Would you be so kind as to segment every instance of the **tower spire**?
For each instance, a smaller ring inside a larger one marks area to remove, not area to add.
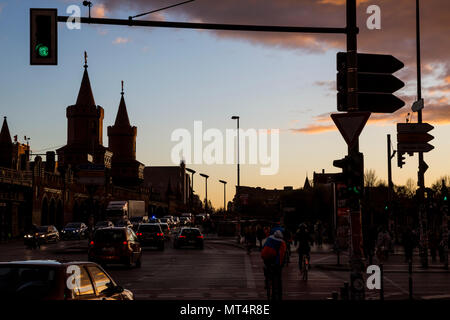
[[[81,84],[76,103],[76,105],[87,106],[95,106],[95,102],[92,91],[88,74],[87,69],[88,65],[87,64],[87,53],[88,52],[84,51],[84,71],[82,80]]]
[[[124,98],[123,83],[123,79],[122,81],[122,86],[121,97],[118,112],[115,121],[114,126],[121,127],[131,127],[130,123]]]
[[[2,127],[0,133],[0,144],[12,144],[10,133],[7,122],[7,118],[5,115]]]

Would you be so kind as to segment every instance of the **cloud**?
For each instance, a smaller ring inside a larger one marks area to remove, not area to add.
[[[107,10],[104,4],[97,4],[99,5],[94,5],[92,9],[92,17],[98,18],[102,18],[106,17]]]
[[[316,26],[345,27],[345,0],[228,0],[226,1],[197,1],[163,11],[170,21],[199,21],[213,23],[227,23],[265,25]],[[359,0],[357,12],[360,31],[358,38],[358,51],[363,52],[392,54],[405,63],[405,68],[397,74],[406,84],[415,80],[416,75],[415,9],[414,1],[408,0],[389,1],[385,0]],[[436,75],[434,79],[450,81],[450,41],[448,41],[450,10],[450,0],[427,0],[425,5],[421,5],[421,43],[422,69],[424,76],[434,73],[433,65],[442,65],[443,70],[441,75]],[[311,34],[208,31],[219,38],[243,39],[253,44],[274,47],[278,47],[315,53],[322,53],[330,50],[337,51],[345,51],[345,36],[332,34]],[[125,2],[121,0],[102,0],[107,10],[129,10],[131,14],[155,9],[166,6],[167,2],[163,0],[153,0],[150,7],[148,0],[135,0],[131,2]],[[381,30],[367,30],[366,21],[369,16],[366,12],[368,5],[378,5],[381,10]],[[156,19],[150,15],[146,19]]]
[[[124,44],[130,42],[130,39],[122,37],[117,37],[113,42],[113,44],[117,45],[118,44]]]

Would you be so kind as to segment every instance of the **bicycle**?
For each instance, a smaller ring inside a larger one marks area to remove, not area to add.
[[[303,254],[302,259],[302,264],[301,269],[302,279],[305,281],[309,280],[308,279],[309,260],[308,256],[309,255]]]
[[[281,287],[280,289],[281,283],[281,279],[277,279],[277,281],[275,281],[275,266],[273,265],[268,265],[264,264],[265,287],[268,301],[269,301],[281,300]]]

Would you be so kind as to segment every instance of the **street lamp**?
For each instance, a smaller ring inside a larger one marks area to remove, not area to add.
[[[237,186],[240,187],[240,158],[239,153],[240,149],[239,142],[240,142],[239,135],[239,123],[240,117],[238,116],[232,116],[231,119],[233,120],[237,120]]]
[[[186,171],[190,172],[191,174],[191,187],[190,198],[190,202],[191,212],[193,209],[193,198],[194,190],[193,192],[194,184],[194,175],[196,172],[197,171],[187,168],[186,167]]]
[[[219,180],[220,183],[223,183],[224,187],[224,216],[225,218],[226,210],[226,186],[227,182],[223,180]]]
[[[199,175],[205,178],[205,213],[209,212],[208,211],[208,206],[207,189],[207,180],[209,177],[209,176],[205,174],[201,174]]]

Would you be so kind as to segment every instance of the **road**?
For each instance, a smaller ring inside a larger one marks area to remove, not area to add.
[[[180,249],[173,249],[171,242],[167,241],[165,250],[161,251],[145,248],[141,268],[128,269],[121,266],[110,266],[106,269],[120,285],[134,292],[136,299],[173,300],[266,300],[261,258],[257,249],[249,255],[231,239],[222,239],[206,236],[204,250],[186,248]],[[312,268],[309,274],[309,279],[306,283],[300,278],[297,265],[297,255],[293,254],[291,262],[283,271],[283,297],[287,300],[318,300],[330,298],[333,291],[339,292],[345,281],[349,281],[349,272],[343,268],[335,268],[336,256],[327,249],[316,248],[311,255]],[[17,241],[7,244],[0,244],[0,261],[39,259],[87,260],[86,246],[87,240],[80,241],[62,241],[55,244],[43,245],[40,250],[26,249],[22,242]],[[450,273],[437,266],[424,270],[420,269],[417,258],[413,275],[415,299],[450,298]],[[385,290],[384,296],[386,300],[408,299],[408,279],[407,266],[403,261],[401,256],[393,256],[385,266],[384,286]],[[366,290],[367,299],[379,299],[379,290]]]

